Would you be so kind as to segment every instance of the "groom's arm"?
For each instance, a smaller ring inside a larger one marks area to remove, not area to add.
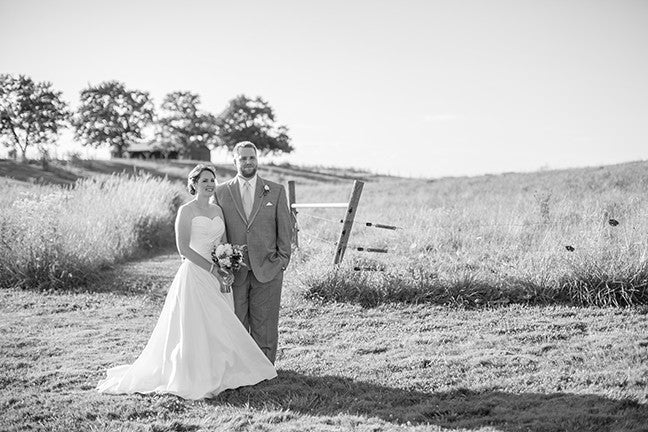
[[[289,265],[291,251],[292,227],[292,216],[289,210],[284,186],[280,186],[279,195],[277,202],[276,218],[277,236],[277,253],[284,261],[283,270]]]

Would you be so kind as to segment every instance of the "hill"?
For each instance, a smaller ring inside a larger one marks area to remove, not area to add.
[[[202,161],[185,160],[159,161],[151,161],[132,159],[86,160],[77,159],[70,161],[56,161],[50,162],[47,168],[43,168],[39,162],[35,161],[28,163],[18,163],[11,160],[0,160],[0,177],[5,177],[16,181],[37,184],[46,184],[69,185],[80,179],[100,174],[114,174],[126,172],[144,172],[182,182],[186,181],[186,177],[191,168]],[[308,168],[295,166],[288,164],[280,165],[264,165],[259,168],[259,173],[266,178],[282,183],[290,180],[294,180],[299,183],[336,183],[357,180],[368,181],[382,177],[364,171],[317,167]],[[236,171],[232,164],[215,164],[220,181],[235,176]]]
[[[648,161],[635,161],[617,164],[592,167],[551,170],[522,173],[512,172],[493,174],[422,179],[414,179],[376,174],[361,170],[318,166],[305,167],[288,164],[259,166],[259,173],[266,178],[282,183],[293,180],[300,184],[308,185],[349,183],[354,180],[369,182],[391,180],[396,186],[413,185],[431,190],[443,190],[448,193],[461,191],[474,193],[514,191],[537,189],[579,193],[584,190],[618,188],[645,189],[648,185]],[[204,161],[187,160],[151,161],[132,159],[91,160],[77,159],[69,161],[61,160],[51,162],[45,170],[38,161],[22,163],[0,158],[0,176],[19,183],[69,185],[80,179],[97,175],[142,172],[182,182],[186,182],[186,176],[193,166]],[[235,167],[231,164],[214,164],[220,181],[235,176]]]

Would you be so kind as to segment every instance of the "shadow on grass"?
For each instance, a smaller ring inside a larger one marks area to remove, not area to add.
[[[112,160],[77,160],[72,164],[94,174],[105,174],[109,175],[122,173],[129,174],[139,174],[144,173],[159,177],[167,177],[171,180],[182,181],[186,181],[186,175],[194,165],[182,165],[161,161],[157,163],[148,163],[130,159],[116,159]]]
[[[36,184],[51,184],[63,186],[70,185],[80,178],[81,176],[62,167],[51,163],[47,169],[43,169],[41,163],[16,163],[12,161],[6,161],[0,160],[0,177],[8,177],[20,181]]]
[[[130,159],[115,159],[111,160],[82,160],[76,161],[75,165],[96,174],[105,174],[124,173],[128,174],[145,173],[159,177],[166,177],[174,181],[186,182],[186,176],[195,165],[204,161],[181,160],[157,161],[145,161]],[[259,173],[263,176],[268,176],[272,179],[278,176],[294,179],[308,180],[320,183],[334,183],[358,179],[357,177],[337,174],[324,173],[312,170],[293,167],[287,168],[271,165],[259,166]],[[233,164],[214,164],[219,182],[228,180],[236,175],[236,170]]]
[[[289,410],[314,416],[356,415],[379,418],[390,423],[431,424],[443,427],[475,429],[490,426],[506,431],[532,430],[541,431],[585,430],[590,431],[638,431],[643,429],[648,422],[648,408],[633,400],[616,400],[589,394],[551,393],[508,393],[496,390],[475,391],[464,389],[442,392],[426,392],[387,387],[336,376],[309,376],[287,370],[279,370],[277,379],[254,386],[225,392],[210,400],[213,405],[251,406],[258,409]]]

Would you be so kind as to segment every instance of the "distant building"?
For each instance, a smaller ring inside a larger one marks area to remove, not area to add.
[[[151,141],[147,142],[135,143],[128,146],[124,151],[124,158],[139,159],[165,159],[165,156],[169,159],[211,160],[211,152],[206,146],[194,147],[184,154],[180,154],[177,150],[166,151],[160,147],[155,142]]]
[[[152,142],[141,142],[139,143],[130,144],[124,151],[123,154],[124,158],[139,159],[164,159],[165,155],[160,148],[159,148]],[[168,155],[168,159],[178,159],[178,151],[170,151]]]
[[[208,147],[204,146],[199,146],[201,147],[196,147],[192,148],[188,154],[182,156],[181,158],[184,159],[198,160],[209,161],[211,160],[211,152]]]

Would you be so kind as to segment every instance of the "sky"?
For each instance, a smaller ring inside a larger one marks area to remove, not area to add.
[[[0,0],[0,73],[25,74],[38,81],[49,81],[75,109],[81,89],[108,80],[120,80],[129,88],[149,91],[157,106],[168,92],[184,90],[200,94],[203,109],[218,115],[236,95],[261,96],[274,108],[278,123],[288,126],[295,152],[278,160],[297,164],[362,168],[386,174],[429,178],[602,165],[648,158],[648,0],[362,0],[184,1]],[[61,136],[61,148],[76,148],[69,132]]]

